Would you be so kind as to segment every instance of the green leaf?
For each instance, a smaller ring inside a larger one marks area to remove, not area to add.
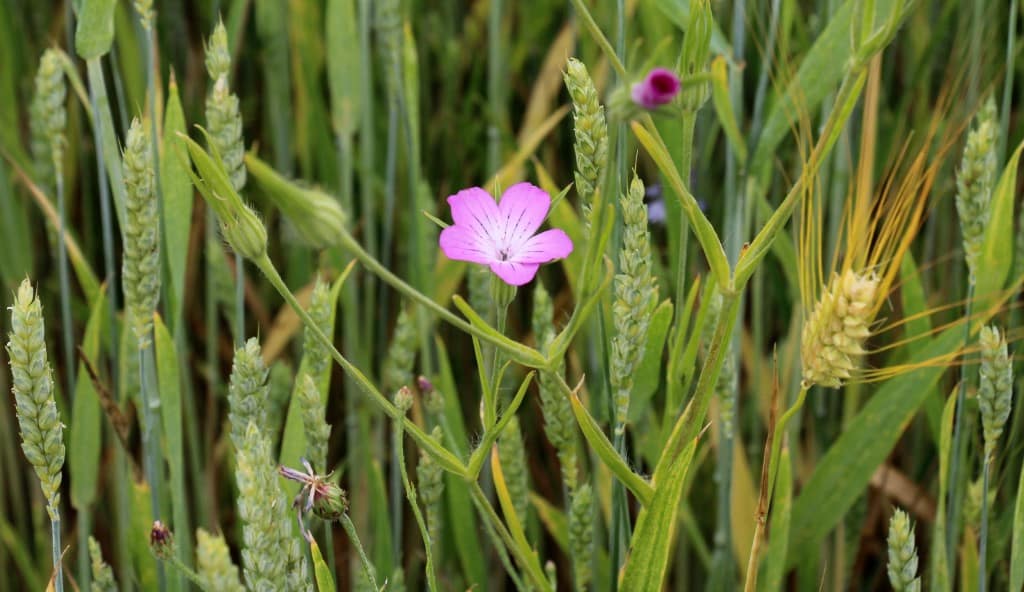
[[[953,391],[947,399],[940,422],[939,461],[939,494],[932,540],[931,563],[931,592],[950,592],[950,575],[948,561],[948,551],[946,545],[946,519],[947,515],[946,502],[948,495],[948,476],[950,460],[954,412],[956,404],[956,394],[959,387],[954,387]]]
[[[317,588],[318,592],[335,592],[336,588],[335,583],[330,570],[323,558],[318,545],[315,540],[310,540],[309,542]]]
[[[192,221],[193,191],[187,172],[189,165],[188,161],[178,157],[174,148],[178,133],[186,133],[186,125],[177,85],[172,74],[169,85],[163,130],[162,149],[160,160],[164,237],[164,250],[167,262],[166,270],[169,278],[168,303],[168,319],[175,335],[181,332],[181,327],[189,235]]]
[[[560,549],[565,553],[569,552],[568,543],[568,521],[564,512],[544,498],[530,491],[529,499],[539,519]]]
[[[853,419],[820,461],[802,491],[794,506],[788,564],[792,566],[831,531],[865,488],[876,468],[882,464],[946,368],[937,364],[902,374],[886,381]],[[953,353],[961,347],[964,337],[964,326],[953,325],[934,339],[911,359],[911,363],[921,363]],[[988,320],[983,315],[976,322]]]
[[[25,206],[16,196],[9,176],[6,163],[0,160],[0,248],[4,254],[0,259],[0,279],[6,287],[14,287],[33,270],[34,249],[32,249],[28,232],[30,227]]]
[[[1010,590],[1021,590],[1024,586],[1024,466],[1022,466],[1017,491],[1012,530],[1012,547],[1010,559]]]
[[[99,398],[92,381],[88,379],[84,362],[78,364],[78,380],[76,380],[67,454],[70,483],[70,496],[72,507],[86,511],[96,498],[102,437],[101,412]],[[99,360],[100,348],[100,334],[107,326],[105,291],[101,291],[92,307],[81,345],[81,350],[85,357],[95,364]]]
[[[360,98],[360,49],[353,0],[327,0],[325,29],[327,74],[330,93],[332,122],[337,134],[350,134],[354,132],[361,112]]]
[[[1024,146],[1023,141],[1010,157],[993,193],[990,209],[990,219],[985,229],[975,288],[975,294],[984,301],[997,297],[998,292],[1004,287],[1013,260],[1014,228],[1014,203],[1019,160]]]
[[[103,154],[103,163],[106,169],[119,226],[123,230],[125,218],[126,189],[124,184],[120,148],[117,138],[100,60],[96,57],[88,60],[87,65],[88,83],[96,104],[96,109],[94,113],[94,133],[98,133]]]
[[[772,592],[783,589],[782,580],[786,570],[786,555],[789,539],[793,487],[790,449],[786,447],[780,455],[774,497],[772,504],[770,528],[770,536],[767,549],[762,562],[758,582],[758,590],[765,592]]]
[[[78,14],[78,23],[75,35],[75,48],[79,56],[88,61],[96,59],[104,55],[110,50],[114,37],[114,10],[116,6],[116,0],[82,0],[81,9]]]
[[[129,553],[132,559],[139,589],[144,590],[158,590],[156,560],[149,547],[149,537],[152,525],[152,517],[150,487],[145,481],[133,481],[131,485],[131,508],[130,515],[131,519],[129,549]]]
[[[659,590],[663,587],[675,536],[686,476],[696,447],[695,441],[689,443],[681,453],[675,456],[671,463],[666,463],[663,480],[657,480],[652,501],[640,513],[630,543],[629,554],[624,565],[620,589],[625,592]]]
[[[658,8],[671,22],[685,32],[690,22],[690,1],[684,2],[677,0],[652,0],[652,4]],[[711,49],[714,54],[731,56],[732,49],[725,35],[717,23],[713,22],[712,26]]]
[[[446,526],[452,533],[457,557],[468,586],[483,587],[487,581],[487,572],[482,547],[477,541],[479,534],[475,512],[465,511],[472,506],[472,500],[465,480],[449,472],[445,472],[445,501],[448,508]],[[469,442],[455,383],[447,350],[439,336],[434,338],[438,356],[437,363],[438,373],[435,384],[442,396],[444,407],[441,421],[446,446],[461,459],[466,459]]]
[[[586,440],[595,454],[622,483],[635,494],[641,504],[646,505],[650,503],[655,492],[654,488],[640,476],[633,472],[619,454],[574,392],[569,391],[565,396],[569,396],[574,414]]]
[[[729,95],[726,62],[725,58],[719,57],[712,62],[711,73],[711,79],[712,101],[717,117],[741,166],[745,165],[748,155],[746,140],[740,131],[732,105],[732,101]]]
[[[158,386],[165,443],[165,454],[169,469],[170,477],[173,530],[179,533],[192,533],[187,502],[188,494],[185,471],[183,409],[181,395],[181,374],[174,341],[168,329],[159,315],[155,315],[154,324],[154,341],[157,369]],[[178,536],[177,541],[177,556],[187,565],[191,565],[192,551],[192,540],[190,536]]]
[[[853,55],[851,44],[851,22],[855,0],[846,0],[839,8],[802,60],[795,77],[790,80],[781,98],[775,97],[768,112],[752,161],[751,168],[762,180],[763,187],[769,170],[769,165],[781,140],[791,131],[798,117],[813,112],[832,91],[847,72],[845,65]],[[876,0],[877,14],[889,14],[895,0]]]
[[[899,291],[903,312],[902,317],[907,320],[904,326],[905,339],[911,340],[899,351],[911,356],[927,345],[927,337],[932,329],[931,319],[926,313],[928,306],[919,271],[912,254],[907,252],[901,262]],[[943,404],[937,387],[925,400],[925,415],[934,440],[937,444],[940,439],[940,427]]]
[[[661,369],[665,345],[673,314],[673,306],[671,301],[666,299],[655,309],[650,322],[642,359],[634,374],[634,384],[631,396],[630,407],[630,420],[635,423],[649,411],[649,402],[659,385],[661,378]]]

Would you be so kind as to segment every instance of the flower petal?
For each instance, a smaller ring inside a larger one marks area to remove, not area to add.
[[[464,227],[480,239],[485,240],[496,248],[504,227],[504,221],[492,196],[480,187],[471,187],[449,196],[447,200],[451,208],[453,220],[456,226]]]
[[[447,257],[451,259],[483,264],[489,264],[495,260],[494,253],[494,247],[488,240],[486,236],[482,236],[465,226],[455,225],[443,229],[439,238],[439,245]]]
[[[513,261],[492,262],[489,267],[497,276],[508,284],[515,286],[520,286],[530,282],[535,276],[539,268],[539,264],[529,263],[524,263]]]
[[[505,224],[502,236],[505,245],[512,253],[519,249],[517,248],[534,234],[543,222],[547,215],[551,204],[551,199],[548,193],[536,186],[526,182],[516,184],[508,188],[501,197],[498,207]]]
[[[524,244],[511,254],[510,259],[519,263],[532,263],[536,264],[545,263],[566,257],[573,251],[573,243],[566,233],[560,229],[550,229],[528,239]]]

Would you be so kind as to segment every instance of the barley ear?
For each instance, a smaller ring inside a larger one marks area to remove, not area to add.
[[[808,385],[817,384],[831,388],[838,388],[857,374],[866,351],[864,345],[871,332],[871,326],[878,296],[879,278],[872,272],[860,273],[847,269],[841,274],[835,274],[823,290],[813,310],[804,321],[801,349],[803,381]]]

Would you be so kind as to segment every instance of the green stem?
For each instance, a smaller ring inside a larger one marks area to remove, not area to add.
[[[759,513],[752,542],[746,573],[744,592],[755,592],[757,588],[757,582],[761,550],[763,543],[765,524],[765,517],[761,512],[766,510],[770,505],[774,490],[774,485],[778,467],[781,444],[785,437],[785,430],[789,421],[802,407],[811,386],[802,382],[800,391],[795,402],[782,416],[772,430],[769,457],[764,461],[768,463],[767,472],[767,478],[762,485],[767,490],[762,492]]]
[[[405,463],[402,421],[395,421],[395,445],[402,482],[406,497],[410,504],[423,541],[426,558],[426,569],[429,592],[435,592],[439,589],[436,578],[431,539],[417,501],[416,489],[409,479]]]
[[[66,223],[65,193],[64,186],[62,165],[55,151],[54,158],[58,216],[58,271],[60,291],[60,303],[65,380],[66,396],[69,401],[73,400],[75,392],[75,373],[74,338],[71,313],[69,267],[66,243],[64,239]]]
[[[140,402],[143,408],[143,422],[142,441],[146,479],[150,486],[151,517],[154,521],[159,520],[161,508],[162,478],[162,462],[159,445],[160,441],[159,416],[157,411],[160,401],[152,398],[156,393],[153,387],[156,381],[150,379],[154,376],[155,363],[151,346],[138,349],[140,381]],[[162,564],[157,563],[158,588],[163,592],[166,588],[166,579]]]
[[[51,555],[54,572],[54,583],[56,592],[64,592],[63,572],[61,558],[61,543],[60,520],[59,515],[55,518],[51,519]]]
[[[1002,101],[1000,112],[1000,130],[997,157],[997,163],[1002,164],[1004,161],[1008,140],[1014,80],[1014,76],[1016,68],[1012,66],[1016,52],[1015,47],[1017,35],[1016,29],[1018,6],[1018,0],[1011,0],[1007,21],[1008,25],[1005,56],[1004,62],[1007,66],[1004,75]]]
[[[949,556],[949,565],[954,565],[956,543],[958,532],[958,522],[960,515],[960,500],[958,483],[960,479],[961,461],[963,450],[963,416],[965,412],[965,405],[968,375],[962,368],[961,379],[957,392],[953,433],[951,445],[949,481],[947,487],[948,491],[947,542],[947,552]],[[972,314],[975,284],[972,276],[968,282],[967,298],[964,313],[966,319],[970,319]],[[970,343],[970,322],[964,324],[964,347]]]
[[[374,124],[373,69],[371,63],[371,21],[373,6],[372,0],[360,0],[359,4],[360,86],[360,110],[361,114],[359,131],[360,157],[361,226],[365,243],[371,256],[375,256],[378,251],[376,204],[374,190],[373,176],[376,166],[375,128]],[[373,352],[374,322],[378,305],[376,297],[376,279],[372,276],[366,276],[363,290],[366,298],[362,328],[362,348],[368,352]]]
[[[405,296],[421,305],[452,325],[508,353],[517,361],[533,368],[545,368],[548,361],[537,351],[509,339],[493,331],[485,331],[459,318],[427,296],[417,290],[395,275],[363,249],[347,231],[343,231],[339,243],[370,271]]]
[[[981,504],[980,542],[978,562],[978,592],[986,592],[987,581],[986,574],[987,545],[988,533],[988,497],[990,477],[990,470],[992,462],[992,457],[987,454],[983,467],[983,480]]]
[[[358,536],[355,527],[346,512],[341,516],[340,520],[344,529],[349,537],[352,544],[356,550],[370,584],[373,590],[380,590],[379,586],[377,585],[372,564],[368,558]]]
[[[363,373],[341,354],[287,287],[268,256],[265,253],[261,259],[254,261],[256,266],[297,314],[305,326],[331,353],[334,359],[354,381],[364,393],[392,419],[401,419],[405,428],[423,449],[429,454],[446,470],[462,477],[467,476],[467,470],[460,460],[421,429],[413,422],[404,416],[372,383]]]

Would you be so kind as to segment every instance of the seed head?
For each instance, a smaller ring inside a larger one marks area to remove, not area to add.
[[[570,58],[566,66],[564,80],[573,104],[576,165],[575,179],[577,191],[584,214],[585,225],[589,232],[593,216],[592,207],[596,192],[602,184],[607,165],[608,151],[608,130],[604,109],[599,101],[596,88],[585,65],[575,58]]]
[[[232,562],[229,550],[223,536],[212,534],[199,527],[196,532],[197,547],[196,554],[197,573],[207,589],[228,592],[244,592],[245,588],[241,584],[238,567]]]
[[[11,307],[12,319],[7,348],[12,376],[17,418],[22,439],[23,452],[39,478],[51,520],[59,520],[60,489],[65,453],[62,426],[54,398],[52,372],[47,356],[42,308],[29,280],[25,279],[21,284]]]
[[[1012,401],[1013,369],[1008,353],[1006,340],[995,327],[987,326],[982,328],[979,338],[981,353],[980,380],[978,398],[983,427],[985,452],[985,459],[991,458],[1010,413]]]
[[[997,120],[994,101],[990,97],[978,115],[976,121],[976,127],[969,133],[956,182],[957,186],[956,205],[960,220],[966,259],[970,275],[970,280],[973,284],[985,229],[990,217],[990,205],[996,172],[996,158]]]
[[[40,182],[49,187],[55,182],[55,175],[60,174],[63,153],[66,118],[66,88],[61,53],[56,49],[48,49],[42,54],[35,79],[35,90],[29,110],[29,124],[31,135],[31,149],[37,175]]]
[[[860,367],[862,357],[866,352],[863,345],[870,335],[878,292],[879,281],[876,275],[870,272],[859,273],[847,269],[841,275],[836,273],[823,291],[812,313],[804,322],[801,351],[804,382],[809,385],[816,384],[832,388],[838,388],[853,376]]]
[[[921,586],[920,580],[917,576],[918,559],[913,532],[913,527],[907,514],[901,510],[896,509],[890,521],[888,540],[888,564],[887,569],[890,582],[895,592],[920,592]]]
[[[159,245],[160,227],[151,144],[146,126],[136,118],[128,131],[123,156],[123,166],[126,191],[126,221],[124,233],[125,241],[122,268],[125,299],[132,327],[141,350],[148,347],[151,341],[153,317],[159,297],[161,277]]]

